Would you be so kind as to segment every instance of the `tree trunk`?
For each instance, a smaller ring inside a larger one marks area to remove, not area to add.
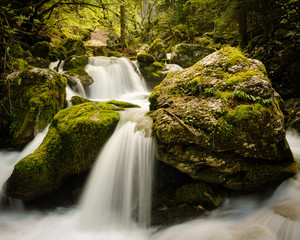
[[[248,36],[247,32],[248,26],[248,15],[247,4],[247,0],[239,0],[238,3],[237,9],[238,13],[239,32],[239,44],[241,48],[245,48],[243,47],[247,46],[248,40]]]
[[[122,49],[126,48],[127,47],[126,40],[126,20],[125,11],[125,7],[126,6],[122,5],[120,7],[120,15],[121,15],[120,19],[121,35],[121,43]]]
[[[262,18],[263,23],[262,23],[264,30],[267,35],[270,35],[273,31],[273,18],[272,13],[271,0],[259,0],[259,5]]]

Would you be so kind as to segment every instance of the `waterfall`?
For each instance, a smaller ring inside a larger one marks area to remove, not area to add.
[[[106,144],[97,159],[89,180],[81,202],[80,213],[81,225],[91,228],[105,228],[108,226],[117,225],[128,228],[134,219],[142,226],[147,226],[150,221],[150,214],[151,196],[152,192],[151,187],[154,153],[154,145],[151,136],[151,122],[150,118],[144,116],[145,112],[137,109],[121,112],[121,119],[115,132]]]
[[[17,151],[8,151],[4,150],[0,151],[0,186],[1,188],[12,172],[15,164],[21,159],[35,151],[42,142],[48,130],[49,126],[47,126],[42,132],[38,133],[34,139],[29,143],[27,145],[21,152]],[[14,208],[16,206],[12,206],[15,205],[21,206],[22,205],[20,200],[11,200],[10,199],[11,203],[10,205]],[[0,189],[0,206],[6,199],[6,198],[2,193],[2,189]]]
[[[139,76],[133,67],[131,62],[125,58],[107,57],[103,57],[91,57],[88,64],[85,69],[88,73],[94,79],[94,83],[86,89],[88,98],[93,100],[104,99],[127,99],[133,96],[134,98],[138,95],[143,95],[148,94],[146,86],[143,79]]]

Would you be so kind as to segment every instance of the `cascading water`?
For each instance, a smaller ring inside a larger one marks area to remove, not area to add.
[[[133,109],[121,113],[121,119],[115,133],[103,148],[89,179],[81,201],[79,207],[61,208],[48,212],[31,211],[13,212],[5,210],[0,210],[0,238],[7,240],[18,240],[22,239],[35,240],[61,240],[65,239],[76,240],[128,240],[170,240],[197,240],[300,240],[300,215],[299,211],[300,187],[299,179],[290,179],[281,184],[271,197],[265,198],[254,196],[248,196],[233,198],[225,200],[223,206],[213,212],[210,216],[175,226],[152,234],[152,230],[142,227],[148,224],[150,211],[151,181],[152,172],[153,144],[150,134],[150,124],[144,116],[148,103],[146,99],[148,94],[145,85],[127,60],[122,59],[98,57],[92,59],[86,70],[94,77],[95,83],[89,87],[87,94],[89,98],[100,100],[108,98],[127,100],[139,104],[143,107],[140,111]],[[1,176],[10,174],[14,163],[19,153],[0,151],[0,166]],[[288,131],[287,138],[296,159],[300,162],[300,136]],[[104,79],[112,84],[111,88],[118,88],[118,90],[105,90],[102,97],[103,85],[107,83],[100,83]],[[126,82],[135,79],[133,84]],[[1,185],[6,177],[0,180]],[[122,79],[114,80],[122,75]]]
[[[121,113],[121,120],[113,135],[106,144],[101,152],[94,167],[81,203],[80,214],[81,224],[89,228],[107,228],[108,226],[117,225],[120,227],[129,227],[135,218],[140,225],[145,226],[149,224],[150,220],[151,188],[152,174],[154,154],[154,148],[153,141],[151,137],[151,120],[144,116],[145,111],[133,109]]]
[[[89,59],[89,63],[85,69],[91,77],[92,76],[95,82],[90,86],[86,89],[88,98],[93,100],[106,99],[123,99],[128,100],[133,99],[133,100],[140,96],[144,97],[149,94],[147,90],[146,86],[143,80],[137,73],[133,67],[132,63],[128,59],[124,58],[106,57],[94,57]]]

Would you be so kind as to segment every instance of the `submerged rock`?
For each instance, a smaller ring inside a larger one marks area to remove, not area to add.
[[[5,191],[7,196],[28,201],[34,200],[51,193],[60,187],[64,180],[70,176],[83,173],[90,169],[101,147],[112,134],[119,120],[119,113],[111,110],[105,110],[99,105],[92,103],[83,103],[60,111],[54,118],[46,136],[43,142],[35,152],[22,159],[15,165],[13,173],[7,181]]]
[[[0,140],[1,146],[21,147],[27,144],[34,136],[38,132],[44,129],[52,120],[55,114],[65,106],[66,96],[65,88],[67,83],[66,78],[49,69],[32,68],[23,71],[11,73],[6,79],[7,87],[2,89],[2,96],[4,96],[1,100],[2,103],[0,107],[1,115],[0,124],[1,136]]]
[[[154,110],[153,115],[153,133],[157,139],[157,158],[166,163],[191,176],[193,179],[237,190],[250,190],[262,188],[277,184],[296,173],[296,164],[285,138],[284,118],[280,110],[276,94],[266,74],[265,68],[260,61],[246,58],[235,48],[226,47],[206,57],[191,67],[183,70],[169,73],[162,83],[154,89],[149,98],[150,102],[150,110]]]

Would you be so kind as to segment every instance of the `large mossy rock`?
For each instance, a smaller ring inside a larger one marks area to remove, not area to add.
[[[202,44],[190,44],[183,43],[175,45],[175,46],[172,51],[170,62],[171,63],[177,64],[184,68],[191,66],[197,62],[204,57],[208,55],[216,50],[216,48],[210,45]]]
[[[161,62],[167,59],[167,57],[163,42],[161,39],[156,39],[149,47],[147,50],[147,53],[150,54],[155,57],[156,61]]]
[[[44,129],[52,120],[52,119],[57,112],[64,108],[66,100],[66,92],[65,88],[67,84],[66,78],[49,69],[32,68],[23,71],[15,72],[7,76],[5,80],[5,87],[1,91],[1,103],[0,110],[1,114],[0,123],[0,129],[1,133],[0,144],[3,147],[21,147],[27,144],[34,136],[38,132]]]
[[[119,113],[111,110],[103,110],[102,104],[84,103],[60,111],[54,118],[45,138],[43,142],[35,152],[22,159],[15,165],[13,173],[7,181],[5,191],[7,196],[28,201],[34,200],[51,193],[60,187],[64,180],[72,175],[83,173],[90,169],[101,147],[112,134],[119,120]]]
[[[157,158],[189,175],[194,179],[227,187],[231,189],[244,190],[258,189],[277,184],[296,173],[296,164],[285,138],[284,117],[280,110],[276,93],[267,77],[264,66],[260,61],[246,58],[237,49],[228,47],[211,54],[189,68],[179,71],[169,73],[162,83],[156,87],[150,96],[150,109],[154,111],[152,115],[153,119],[153,133],[157,139]]]

